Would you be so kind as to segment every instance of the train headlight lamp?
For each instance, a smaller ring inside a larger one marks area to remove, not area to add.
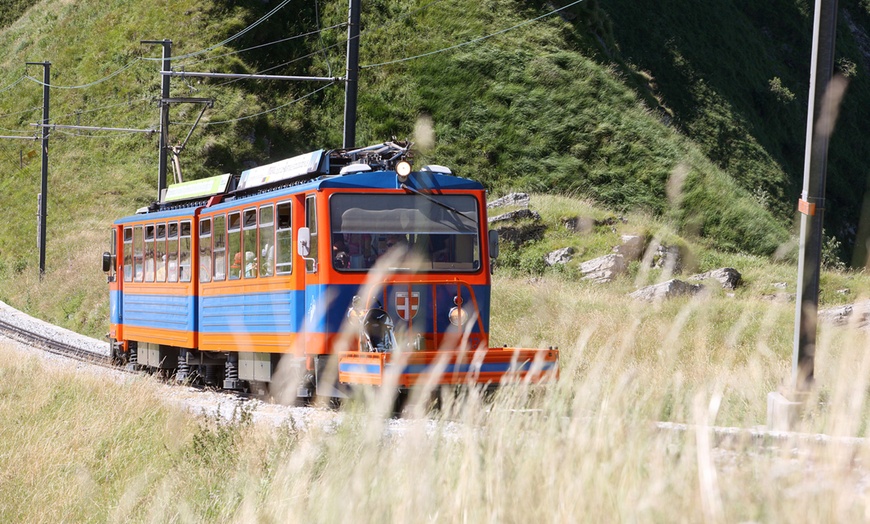
[[[457,296],[454,300],[455,307],[450,309],[448,316],[450,323],[455,326],[463,326],[468,320],[470,315],[468,313],[462,306],[462,298]]]
[[[406,161],[400,161],[396,166],[396,171],[398,179],[400,183],[404,183],[407,179],[411,172],[412,168],[410,163]]]

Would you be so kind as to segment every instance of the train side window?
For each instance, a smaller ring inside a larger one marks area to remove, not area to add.
[[[314,195],[309,195],[305,201],[305,226],[309,228],[310,234],[310,253],[306,262],[306,270],[309,272],[314,272],[317,263],[318,253],[316,203]]]
[[[169,222],[168,227],[167,252],[167,263],[168,267],[167,272],[168,278],[168,282],[178,282],[178,222]]]
[[[240,279],[242,265],[241,242],[241,217],[239,212],[228,214],[228,260],[232,260],[229,273],[229,280]]]
[[[213,249],[214,271],[213,279],[216,281],[223,281],[226,277],[226,220],[224,215],[219,215],[214,217],[213,243],[214,247]]]
[[[191,282],[191,221],[183,221],[181,224],[179,254],[179,268],[180,274],[178,279],[182,282]]]
[[[211,281],[212,269],[211,265],[212,261],[212,243],[211,218],[204,218],[200,220],[199,229],[199,281],[205,283]]]
[[[290,274],[292,270],[293,247],[292,236],[291,205],[290,201],[277,204],[276,256],[276,274]]]
[[[153,224],[145,225],[145,249],[144,272],[144,278],[145,282],[154,282],[155,276],[155,264],[154,241],[155,226]]]
[[[131,282],[133,278],[133,232],[131,227],[125,227],[123,231],[123,249],[124,281]]]
[[[257,248],[257,214],[256,209],[248,209],[244,211],[243,240],[244,259],[243,257],[244,278],[255,278],[257,275],[257,268],[259,260]]]
[[[134,282],[142,282],[144,275],[144,249],[143,245],[144,233],[143,226],[139,225],[134,227],[133,247],[134,245],[134,269],[135,267],[134,278]]]
[[[267,206],[262,206],[259,211],[259,277],[270,277],[274,272],[274,210],[271,204]]]
[[[156,227],[155,254],[155,262],[156,266],[155,277],[156,282],[166,282],[166,224],[158,224]]]

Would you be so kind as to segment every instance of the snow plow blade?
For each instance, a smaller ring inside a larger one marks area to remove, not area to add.
[[[418,384],[466,385],[471,384],[504,384],[525,382],[542,383],[555,381],[558,377],[558,350],[506,348],[491,348],[474,351],[426,351],[404,352],[346,352],[340,357],[338,378],[340,383],[381,386],[386,385],[408,388]]]

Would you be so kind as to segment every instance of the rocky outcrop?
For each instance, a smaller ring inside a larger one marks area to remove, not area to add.
[[[621,235],[621,245],[613,247],[613,252],[623,256],[628,261],[632,261],[640,259],[644,252],[646,241],[645,237],[637,235]]]
[[[580,266],[580,271],[583,275],[582,280],[590,280],[597,283],[606,283],[611,281],[619,275],[625,272],[627,268],[627,264],[625,259],[622,255],[616,254],[610,254],[584,262]]]
[[[630,294],[629,296],[636,299],[648,301],[652,301],[663,300],[681,296],[691,296],[696,295],[704,289],[703,285],[696,285],[676,279],[672,279],[662,283],[642,288]]]
[[[522,209],[513,211],[496,216],[488,219],[488,224],[495,224],[505,222],[516,222],[527,219],[537,221],[541,219],[540,215],[536,212],[528,209]]]
[[[741,282],[742,276],[736,269],[728,267],[724,267],[692,276],[687,280],[694,281],[701,281],[711,279],[718,281],[724,289],[736,289]]]
[[[511,193],[487,204],[487,208],[491,209],[493,208],[509,206],[519,206],[528,207],[530,202],[530,196],[526,193]]]
[[[840,326],[850,325],[860,329],[866,329],[870,328],[870,300],[863,300],[853,304],[840,306],[819,310],[818,314],[819,320],[825,322]]]
[[[559,264],[563,265],[569,262],[573,258],[572,256],[575,251],[573,247],[567,247],[551,252],[545,256],[545,263],[549,266],[553,266]]]
[[[672,273],[677,274],[682,271],[682,255],[679,247],[662,244],[657,244],[652,254],[650,267],[659,268]]]

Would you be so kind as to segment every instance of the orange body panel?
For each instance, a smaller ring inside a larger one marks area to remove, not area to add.
[[[125,325],[124,328],[123,339],[187,348],[192,348],[196,347],[196,332],[169,330],[156,328]]]
[[[406,353],[378,353],[348,352],[339,357],[339,381],[343,383],[383,386],[387,384],[402,387],[410,387],[421,383],[444,384],[496,384],[506,381],[516,382],[526,380],[537,383],[558,379],[558,364],[559,352],[555,350],[501,348],[490,348],[489,350],[471,351],[426,351]]]

